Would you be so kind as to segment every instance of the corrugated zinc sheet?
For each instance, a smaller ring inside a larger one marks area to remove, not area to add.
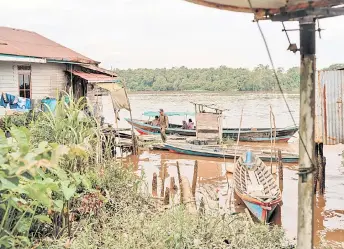
[[[335,71],[318,71],[318,77],[316,87],[316,125],[315,134],[316,140],[322,140],[325,144],[334,145],[332,144],[344,143],[344,113],[343,106],[344,70],[337,70]]]
[[[103,74],[95,73],[90,73],[79,71],[75,71],[73,70],[72,72],[73,74],[82,78],[88,81],[88,83],[114,83],[118,81],[119,80],[115,77],[108,76]]]

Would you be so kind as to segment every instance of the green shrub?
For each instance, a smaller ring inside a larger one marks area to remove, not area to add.
[[[65,212],[64,208],[76,193],[76,190],[79,185],[89,186],[87,179],[76,173],[68,173],[58,167],[60,157],[66,154],[73,156],[76,152],[71,148],[45,142],[40,142],[38,146],[33,148],[30,145],[30,133],[25,127],[20,128],[12,127],[10,131],[13,138],[6,139],[4,132],[0,130],[0,192],[1,196],[0,213],[0,248],[25,248],[31,244],[29,237],[31,229],[35,223],[47,223],[51,225],[52,221],[48,213],[62,214]]]
[[[70,157],[65,157],[65,160],[60,163],[62,167],[68,170],[81,172],[85,172],[86,168],[91,166],[95,160],[100,160],[101,156],[101,143],[103,139],[103,134],[101,133],[99,124],[96,119],[89,115],[86,115],[84,111],[87,107],[84,98],[80,98],[78,101],[74,101],[72,96],[69,96],[70,101],[67,103],[63,100],[58,101],[54,112],[41,113],[34,122],[32,122],[30,126],[31,138],[31,144],[36,145],[43,141],[47,141],[51,143],[56,143],[62,145],[72,146],[76,150],[80,149],[86,152],[82,157],[76,156],[72,158]]]
[[[71,241],[65,235],[64,239],[43,241],[42,248],[63,248],[67,243],[72,249],[114,248],[118,249],[145,248],[161,249],[172,248],[230,248],[237,249],[260,248],[279,249],[288,244],[285,238],[283,230],[277,227],[271,227],[259,224],[251,225],[246,216],[241,214],[237,215],[222,215],[218,213],[208,214],[201,216],[188,214],[182,206],[166,210],[161,210],[155,201],[144,195],[139,191],[143,182],[133,173],[117,164],[105,167],[103,172],[94,173],[93,182],[106,189],[108,201],[97,216],[93,216],[89,222],[81,225],[80,230]]]

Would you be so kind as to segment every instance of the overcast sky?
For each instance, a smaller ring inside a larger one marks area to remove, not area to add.
[[[40,0],[0,0],[0,26],[4,26],[25,29],[37,32],[57,42],[89,57],[102,62],[102,67],[131,68],[155,68],[181,66],[194,67],[213,67],[224,65],[231,67],[253,67],[259,64],[269,64],[265,48],[255,23],[252,22],[253,15],[218,10],[196,5],[180,0]],[[330,64],[344,62],[344,17],[337,17],[320,21],[320,26],[326,30],[322,32],[322,39],[317,41],[317,49],[318,67],[324,67]],[[288,43],[281,24],[264,21],[262,26],[270,47],[276,66],[290,67],[299,65],[299,54],[294,54],[286,50]],[[291,41],[299,43],[298,32],[290,32]],[[298,23],[286,23],[287,28],[296,28]]]

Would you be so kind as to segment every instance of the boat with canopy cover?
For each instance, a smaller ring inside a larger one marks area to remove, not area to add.
[[[165,112],[164,114],[168,116],[194,116],[195,114],[196,113],[188,112]],[[160,112],[151,111],[147,111],[143,113],[143,116],[153,117],[161,115],[158,113]]]
[[[240,141],[257,142],[271,141],[271,128],[240,128],[240,134],[239,139]],[[126,121],[130,124],[142,135],[156,135],[160,134],[160,126],[154,126],[150,120],[144,120],[134,119],[132,120],[127,118]],[[276,131],[276,142],[287,142],[291,138],[292,138],[297,131],[299,127],[291,126],[293,127],[277,128]],[[166,134],[169,135],[192,136],[196,136],[196,129],[183,129],[181,125],[170,123],[168,128],[166,130]],[[237,140],[239,133],[239,128],[223,128],[222,138],[229,139]],[[165,112],[169,116],[191,116],[192,113],[186,112]],[[158,112],[145,112],[146,116],[152,117],[159,116]],[[197,119],[196,124],[197,126]]]

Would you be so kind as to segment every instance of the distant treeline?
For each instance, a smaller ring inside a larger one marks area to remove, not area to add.
[[[259,65],[252,70],[244,68],[230,68],[225,66],[221,66],[217,68],[191,68],[181,67],[168,69],[164,68],[158,69],[140,69],[116,70],[119,76],[125,78],[127,83],[127,87],[132,91],[179,91],[183,90],[216,91],[269,91],[278,90],[278,86],[272,69],[268,66],[264,65]],[[280,68],[276,70],[281,83],[282,88],[286,91],[290,91],[298,89],[300,84],[299,73],[299,67],[294,67],[287,70]],[[325,69],[333,69],[344,68],[344,64],[334,64]]]

